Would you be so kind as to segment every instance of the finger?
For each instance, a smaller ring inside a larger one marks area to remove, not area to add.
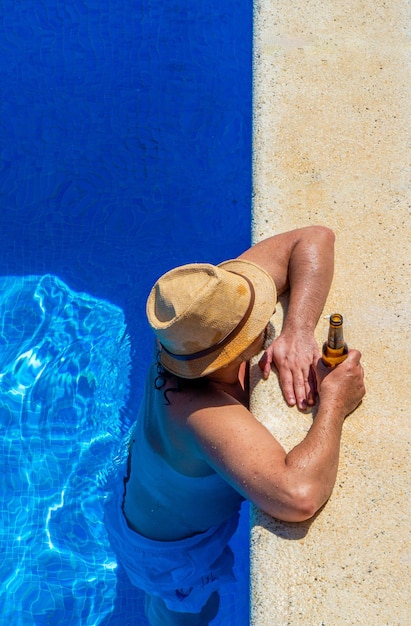
[[[271,370],[271,366],[272,360],[269,356],[267,352],[264,352],[264,353],[260,360],[258,364],[262,372],[263,376],[265,380],[269,377]]]
[[[355,349],[349,349],[348,354],[346,360],[349,360],[356,363],[359,363],[361,359],[361,355],[362,356],[360,351]]]
[[[317,381],[315,371],[313,366],[310,366],[309,379],[309,390],[308,395],[307,397],[309,406],[313,406],[316,402],[317,398]]]
[[[310,386],[308,377],[308,373],[306,374],[300,371],[294,374],[293,378],[294,384],[294,390],[297,404],[298,408],[302,410],[306,410],[308,405],[308,398],[310,394]]]
[[[321,357],[317,361],[315,370],[316,374],[317,382],[317,390],[318,388],[324,378],[332,371],[332,368],[326,366]]]
[[[280,383],[281,387],[285,400],[289,406],[294,406],[297,401],[294,391],[293,377],[290,370],[286,371],[282,370],[279,375],[280,379]]]

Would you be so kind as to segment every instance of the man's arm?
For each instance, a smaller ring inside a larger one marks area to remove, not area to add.
[[[273,278],[279,295],[289,288],[289,301],[287,313],[281,333],[265,354],[261,362],[264,378],[268,377],[272,362],[277,367],[284,396],[289,405],[297,404],[300,409],[304,409],[315,401],[315,382],[312,376],[312,369],[319,357],[319,351],[314,336],[314,331],[328,294],[333,275],[334,263],[334,233],[324,226],[311,226],[274,236],[258,243],[238,257],[253,261],[265,269]]]
[[[238,491],[266,513],[281,520],[296,522],[308,519],[314,515],[330,496],[335,482],[338,465],[341,433],[344,418],[355,409],[363,397],[365,390],[359,351],[351,350],[346,360],[334,370],[328,370],[319,363],[319,392],[320,400],[318,412],[308,433],[304,440],[287,453],[278,442],[248,410],[233,399],[228,403],[226,393],[214,397],[212,406],[193,408],[186,421],[186,425],[192,437],[196,453]]]

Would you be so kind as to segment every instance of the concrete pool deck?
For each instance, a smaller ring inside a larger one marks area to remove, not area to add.
[[[252,626],[338,626],[342,625],[403,626],[411,623],[410,592],[410,459],[409,454],[410,424],[409,385],[411,369],[410,297],[411,117],[410,3],[406,1],[360,0],[289,3],[284,0],[256,0],[254,7],[254,181],[253,237],[255,242],[271,234],[310,224],[328,224],[336,233],[336,270],[324,315],[339,311],[344,314],[347,343],[362,350],[368,392],[361,406],[345,421],[339,472],[332,498],[314,519],[302,524],[282,524],[253,509],[252,514],[251,549]],[[310,426],[312,417],[285,407],[275,375],[263,383],[256,368],[252,370],[252,410],[288,450],[302,439]],[[328,321],[321,319],[317,329],[319,344],[324,340]],[[281,310],[273,317],[277,328],[281,327]]]

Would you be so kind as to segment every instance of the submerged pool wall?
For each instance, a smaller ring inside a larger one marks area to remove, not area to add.
[[[316,223],[328,225],[336,232],[336,268],[332,289],[323,313],[343,312],[348,344],[362,351],[368,392],[361,406],[345,421],[339,471],[333,495],[319,515],[305,524],[281,524],[254,510],[252,538],[252,626],[362,625],[399,626],[410,623],[410,455],[410,423],[409,388],[411,355],[410,351],[411,171],[410,2],[355,1],[339,3],[334,0],[298,2],[259,0],[255,1],[254,101],[254,185],[253,236],[255,241],[276,232]],[[311,423],[311,416],[286,408],[274,376],[264,384],[255,371],[253,410],[288,450],[304,437]],[[320,320],[316,335],[320,344],[325,338],[327,320]],[[281,326],[281,314],[274,316],[275,324]]]

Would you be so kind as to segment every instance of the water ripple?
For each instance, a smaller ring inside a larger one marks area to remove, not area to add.
[[[102,515],[105,483],[114,472],[124,430],[121,414],[127,400],[130,363],[130,348],[123,313],[118,307],[83,293],[75,293],[54,275],[0,278],[0,550],[2,557],[0,566],[0,612],[5,623],[24,624],[30,614],[31,623],[98,624],[112,611],[116,593],[116,562],[108,543]]]

